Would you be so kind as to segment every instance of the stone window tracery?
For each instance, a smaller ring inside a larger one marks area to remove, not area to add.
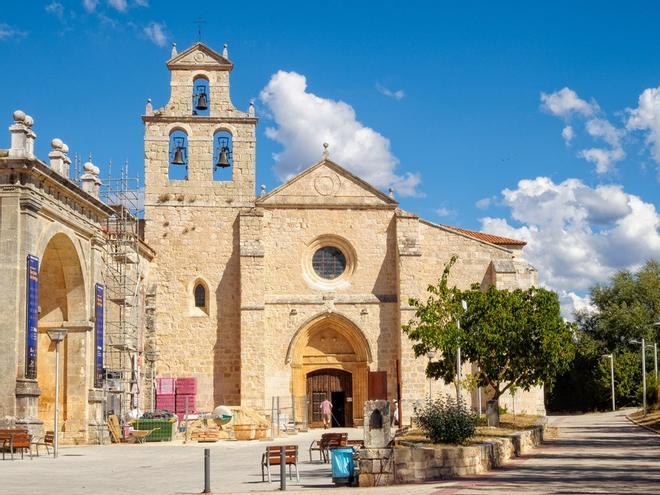
[[[316,274],[322,278],[328,280],[334,279],[342,275],[346,268],[346,258],[342,251],[336,247],[332,246],[324,246],[315,252],[312,259],[312,266]]]

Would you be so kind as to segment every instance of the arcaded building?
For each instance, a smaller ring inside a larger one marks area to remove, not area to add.
[[[219,54],[200,42],[166,62],[171,75],[171,98],[162,108],[154,109],[149,101],[143,120],[145,125],[145,241],[156,253],[150,269],[150,281],[155,288],[154,329],[147,341],[157,353],[156,376],[195,376],[198,380],[198,408],[209,410],[219,404],[241,404],[268,411],[273,397],[294,398],[296,419],[307,416],[312,425],[318,421],[318,403],[326,394],[333,402],[339,424],[362,425],[364,401],[372,394],[397,398],[397,369],[405,415],[410,413],[412,404],[428,395],[428,381],[424,374],[427,359],[416,359],[400,326],[414,316],[407,302],[410,296],[423,297],[428,285],[436,282],[453,253],[459,257],[451,276],[457,286],[467,288],[474,283],[505,288],[528,287],[536,283],[536,271],[522,257],[524,242],[429,222],[399,208],[392,195],[384,194],[331,160],[331,152],[318,141],[320,161],[271,192],[255,195],[256,119],[252,103],[245,112],[237,109],[231,101],[229,80],[233,65],[226,52]],[[544,411],[541,388],[516,396],[516,409],[535,413]],[[475,392],[465,391],[466,397],[475,403]]]

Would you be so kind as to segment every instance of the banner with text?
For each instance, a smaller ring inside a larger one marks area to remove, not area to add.
[[[103,341],[104,337],[103,333],[104,329],[104,286],[100,284],[96,284],[95,287],[95,366],[94,385],[97,389],[103,387],[104,374],[103,363]]]
[[[27,267],[26,322],[26,359],[25,378],[37,379],[37,348],[38,338],[39,274],[39,258],[28,254],[27,261]]]

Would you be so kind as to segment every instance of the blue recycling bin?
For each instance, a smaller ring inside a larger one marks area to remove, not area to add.
[[[331,457],[332,479],[335,484],[348,484],[353,483],[355,466],[353,456],[353,447],[338,447],[331,449]]]

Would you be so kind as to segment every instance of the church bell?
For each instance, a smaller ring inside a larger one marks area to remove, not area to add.
[[[228,148],[225,146],[223,146],[220,151],[218,158],[218,160],[215,166],[221,168],[225,168],[229,167],[228,154]]]
[[[171,165],[186,165],[185,154],[186,148],[184,144],[186,142],[182,138],[176,137],[174,138],[175,144],[175,148],[173,157],[171,161]]]
[[[196,110],[198,110],[203,111],[208,109],[208,105],[207,96],[205,92],[202,92],[198,94],[198,96],[196,106]]]
[[[226,136],[222,136],[218,138],[217,155],[217,160],[214,166],[217,170],[219,168],[223,169],[227,168],[231,166],[231,150],[229,144],[229,140]]]
[[[185,164],[183,157],[182,147],[177,147],[175,150],[174,157],[172,161],[172,164],[177,165],[181,165]]]

